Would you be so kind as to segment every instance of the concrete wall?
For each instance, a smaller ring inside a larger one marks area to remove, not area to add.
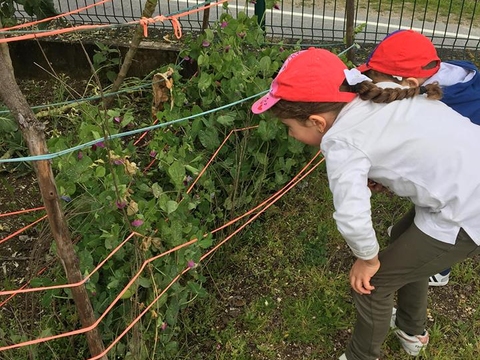
[[[9,46],[16,77],[20,79],[45,79],[51,77],[42,67],[51,72],[51,67],[58,73],[64,73],[73,78],[84,79],[92,76],[92,71],[86,55],[92,60],[93,56],[98,48],[94,43],[84,42],[72,42],[41,40],[40,41],[33,40],[29,41],[9,42]],[[180,47],[156,42],[142,42],[136,54],[133,62],[128,74],[130,76],[142,77],[147,74],[165,64],[170,63],[175,63]],[[107,44],[113,48],[118,48],[123,57],[128,50],[128,44],[117,44],[113,43]]]

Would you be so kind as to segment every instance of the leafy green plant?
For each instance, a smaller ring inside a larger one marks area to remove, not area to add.
[[[24,10],[28,15],[36,17],[39,20],[54,16],[58,14],[57,10],[55,9],[54,4],[52,0],[0,0],[0,18],[4,27],[12,26],[16,24],[15,14],[16,8],[15,4],[22,5]],[[41,28],[45,28],[47,24],[40,24],[39,27]]]
[[[262,32],[255,20],[241,13],[236,19],[225,13],[215,26],[198,37],[188,39],[179,58],[183,67],[193,67],[197,73],[193,77],[183,78],[178,70],[173,75],[172,104],[156,114],[161,122],[199,115],[179,125],[164,127],[148,134],[148,141],[139,146],[134,144],[135,137],[102,141],[98,140],[146,124],[129,105],[120,103],[118,108],[105,111],[94,105],[81,104],[72,109],[74,131],[53,131],[47,145],[52,153],[78,144],[97,140],[92,147],[53,159],[58,191],[64,200],[72,237],[79,240],[76,249],[85,276],[133,232],[138,232],[118,250],[86,284],[97,316],[102,316],[101,331],[106,342],[113,340],[149,305],[149,310],[136,324],[129,335],[117,344],[111,355],[126,359],[171,358],[178,352],[179,312],[206,295],[201,256],[233,228],[211,234],[214,229],[250,209],[287,182],[311,154],[299,142],[289,139],[283,126],[266,115],[254,117],[249,109],[254,96],[267,90],[272,78],[293,49],[286,51],[281,45],[265,46]],[[59,291],[43,295],[42,303],[54,302],[61,313],[73,313],[70,291]],[[117,53],[101,46],[94,61],[98,69],[105,69],[112,65],[110,56]],[[217,157],[191,190],[187,191],[220,144],[231,132],[247,127],[251,129],[234,132],[219,152]],[[139,275],[113,307],[108,309],[119,293],[140,270]],[[186,268],[187,273],[174,283],[163,297],[158,296]],[[168,254],[162,253],[194,239],[194,243]],[[59,270],[55,282],[67,282]],[[40,278],[33,281],[38,285],[44,284],[46,280]],[[248,102],[240,101],[251,96]],[[165,67],[179,67],[171,64]]]
[[[106,77],[111,83],[115,80],[121,61],[121,55],[119,49],[113,48],[100,42],[95,43],[98,48],[93,56],[93,64],[94,68],[101,77]]]
[[[6,117],[0,117],[0,158],[5,159],[16,157],[21,157],[25,156],[26,145],[25,145],[20,131],[19,130],[18,126],[13,118],[5,116]],[[0,165],[0,172],[5,171],[11,172],[16,171],[20,174],[30,170],[30,166],[25,163],[5,163]]]

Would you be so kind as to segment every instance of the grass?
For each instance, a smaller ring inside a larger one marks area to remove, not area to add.
[[[354,258],[336,229],[332,216],[333,208],[324,168],[316,171],[283,198],[278,205],[271,207],[262,218],[224,246],[203,269],[209,278],[209,297],[185,310],[182,316],[182,351],[175,359],[246,359],[296,359],[313,360],[336,359],[344,350],[355,319],[348,281],[348,272]],[[478,259],[470,259],[454,267],[451,282],[447,287],[430,289],[430,320],[431,345],[422,358],[440,360],[454,359],[471,360],[480,358],[480,314],[479,310],[480,296],[478,274],[480,266]],[[386,228],[402,215],[410,205],[407,201],[384,194],[374,194],[373,205],[374,225],[381,242],[386,243]],[[412,359],[405,354],[394,336],[390,334],[384,344],[382,360]]]
[[[361,5],[360,8],[367,8],[369,11],[374,10],[380,12],[389,12],[392,10],[397,13],[402,13],[404,18],[411,18],[413,14],[417,20],[422,20],[434,22],[439,20],[448,18],[455,21],[459,21],[466,24],[474,24],[480,13],[480,6],[476,5],[476,0],[464,0],[460,1],[440,0],[435,1],[427,0],[418,0],[414,1],[396,0],[385,1],[379,0],[370,0],[367,5]]]

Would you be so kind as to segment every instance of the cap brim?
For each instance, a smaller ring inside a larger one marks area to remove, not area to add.
[[[269,93],[268,93],[258,100],[252,105],[251,110],[254,114],[259,114],[264,112],[268,110],[280,100],[280,98],[275,97]]]
[[[356,69],[362,73],[366,71],[371,70],[371,68],[365,63],[363,64],[362,64],[356,67]]]

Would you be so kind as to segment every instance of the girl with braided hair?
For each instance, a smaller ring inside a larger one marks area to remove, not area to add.
[[[387,81],[396,82],[400,84],[414,88],[424,89],[432,84],[438,84],[442,89],[443,95],[441,101],[454,109],[462,115],[469,118],[473,123],[480,125],[480,75],[476,66],[468,61],[460,60],[441,62],[434,45],[427,37],[413,30],[398,30],[386,36],[371,53],[366,62],[356,68],[377,83]],[[451,269],[447,268],[429,277],[429,286],[443,286],[448,284],[450,277]],[[413,207],[399,224],[411,222],[415,215]],[[395,236],[402,230],[403,226],[395,227],[391,226],[388,235]],[[383,191],[382,187],[370,181],[370,188],[375,191]]]
[[[288,127],[289,135],[304,143],[320,147],[325,158],[327,174],[335,208],[334,217],[338,229],[356,258],[349,275],[357,317],[353,333],[346,350],[339,359],[356,360],[373,360],[379,358],[381,346],[390,328],[395,294],[397,292],[397,311],[394,331],[405,351],[415,356],[428,345],[429,337],[426,327],[428,278],[448,266],[480,252],[480,169],[477,158],[480,151],[480,128],[438,100],[442,91],[436,83],[420,88],[406,88],[392,82],[375,84],[357,70],[349,71],[337,56],[326,50],[311,48],[293,54],[286,60],[270,87],[270,92],[252,105],[252,113],[259,114],[269,110]],[[415,218],[381,252],[371,220],[370,190],[366,183],[369,178],[388,188],[397,195],[409,198],[415,205]]]

